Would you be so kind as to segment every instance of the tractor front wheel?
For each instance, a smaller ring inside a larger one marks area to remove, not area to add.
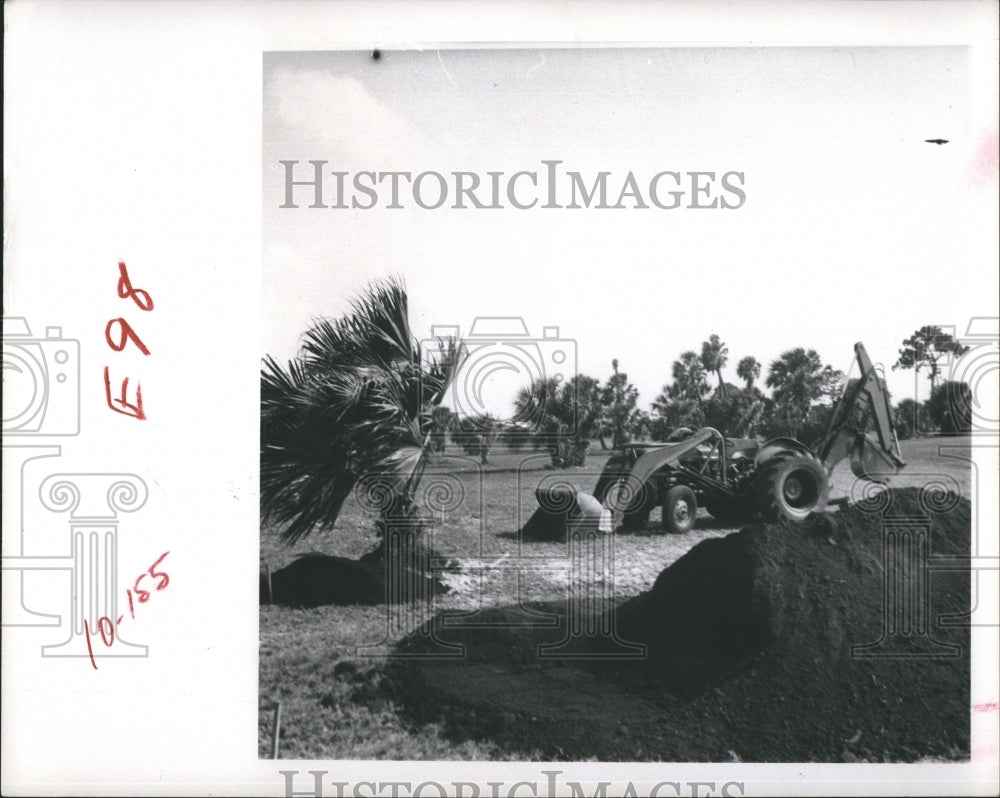
[[[758,509],[766,520],[775,521],[783,518],[791,520],[803,520],[813,512],[825,507],[829,493],[829,484],[826,471],[818,461],[811,457],[803,456],[779,455],[766,462],[758,473],[757,480]]]
[[[676,485],[668,490],[662,507],[663,519],[663,525],[666,530],[673,533],[686,533],[694,527],[697,510],[697,500],[695,494],[688,486]]]

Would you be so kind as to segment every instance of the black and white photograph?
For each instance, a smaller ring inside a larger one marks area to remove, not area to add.
[[[548,3],[367,0],[12,0],[4,5],[4,195],[0,791],[4,795],[565,798],[628,796],[997,795],[1000,769],[1000,47],[997,3],[972,0]]]
[[[260,756],[318,759],[896,763],[969,761],[973,572],[971,448],[983,414],[972,387],[997,320],[975,317],[974,283],[990,294],[997,281],[965,247],[961,226],[989,207],[989,140],[969,130],[968,51],[960,47],[566,47],[265,53],[263,80],[263,301],[265,354],[261,374]]]

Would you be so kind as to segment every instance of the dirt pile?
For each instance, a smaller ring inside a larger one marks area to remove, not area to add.
[[[746,657],[763,649],[774,637],[771,620],[772,598],[762,587],[760,577],[764,552],[773,545],[784,550],[790,530],[780,528],[772,535],[759,529],[703,541],[660,574],[651,590],[625,603],[617,609],[617,632],[622,639],[647,645],[646,665],[652,674],[669,682],[672,688],[697,692],[714,679],[728,674],[742,665]]]
[[[358,560],[315,553],[302,555],[289,565],[268,575],[266,571],[260,574],[260,603],[300,607],[313,607],[331,604],[376,604],[385,600],[386,590],[384,577],[371,566]]]
[[[969,553],[970,503],[957,497],[906,490],[889,493],[889,499],[812,517],[800,525],[759,525],[723,539],[705,541],[663,572],[650,592],[621,606],[618,613],[621,636],[648,644],[647,668],[680,692],[699,692],[741,668],[745,672],[700,700],[705,712],[726,715],[733,746],[745,759],[764,760],[803,754],[822,759],[911,759],[930,754],[946,756],[969,752],[969,671],[968,630],[958,625],[970,606],[968,572],[934,571],[934,558]]]
[[[402,643],[403,652],[426,651],[434,639],[466,644],[465,658],[454,662],[400,662],[390,683],[406,685],[403,699],[418,718],[444,714],[457,735],[486,735],[522,750],[536,748],[553,757],[698,761],[739,758],[743,761],[910,761],[927,756],[966,758],[969,753],[969,635],[961,616],[970,610],[969,573],[964,570],[935,570],[935,558],[969,553],[970,503],[953,495],[913,490],[895,490],[870,503],[812,517],[802,524],[756,524],[726,538],[705,540],[660,574],[653,589],[616,607],[618,637],[646,645],[645,658],[590,662],[541,656],[541,651],[566,637],[573,606],[543,608],[562,618],[559,627],[523,624],[500,628],[524,610],[500,610],[488,629],[450,629],[439,621]],[[563,650],[568,654],[606,654],[624,650],[605,635],[576,636]],[[471,719],[492,718],[498,711],[514,718],[500,729]],[[602,629],[598,620],[577,628]]]
[[[520,533],[524,540],[551,541],[565,541],[567,533],[577,528],[591,528],[611,532],[611,515],[595,497],[572,488],[540,488],[535,489],[539,507],[524,525]]]
[[[383,545],[357,560],[318,553],[304,554],[282,569],[269,573],[265,570],[261,572],[259,586],[260,603],[300,607],[313,607],[325,605],[367,605],[427,600],[432,595],[448,592],[448,588],[432,571],[433,552],[418,542],[404,546],[394,545],[389,553]]]

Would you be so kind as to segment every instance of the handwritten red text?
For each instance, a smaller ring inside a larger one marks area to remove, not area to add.
[[[153,592],[165,590],[170,581],[169,575],[162,569],[162,564],[169,551],[159,556],[149,568],[135,579],[132,588],[126,590],[130,618],[135,620],[135,603],[144,604],[148,602]],[[114,620],[106,616],[101,616],[97,621],[95,630],[91,630],[87,619],[84,619],[84,628],[88,652],[92,666],[96,670],[97,666],[93,651],[93,643],[92,636],[96,633],[100,638],[103,645],[110,648],[114,645],[117,627],[121,625],[126,616],[122,614]],[[148,589],[139,586],[147,579]]]
[[[110,367],[106,365],[104,369],[104,379],[107,406],[117,413],[141,420],[147,419],[143,407],[141,384],[135,383],[134,398],[130,399],[128,389],[130,377],[126,377],[122,380],[117,396],[113,397],[111,384]],[[151,353],[149,349],[129,322],[122,316],[108,321],[105,330],[105,339],[109,347],[116,352],[122,352],[130,344],[136,348],[146,357]],[[152,311],[154,307],[153,299],[147,291],[133,286],[125,262],[118,262],[119,274],[117,289],[118,298],[131,299],[141,311]]]

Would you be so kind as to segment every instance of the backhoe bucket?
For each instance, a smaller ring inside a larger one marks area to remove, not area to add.
[[[883,449],[879,442],[871,437],[871,432],[856,437],[851,453],[851,470],[858,478],[882,484],[887,484],[889,478],[899,473],[905,465],[902,461]]]
[[[610,510],[605,509],[597,499],[590,495],[573,489],[572,488],[536,488],[536,497],[540,505],[521,530],[522,537],[536,540],[555,541],[565,540],[568,531],[589,529],[610,534],[612,521]]]

